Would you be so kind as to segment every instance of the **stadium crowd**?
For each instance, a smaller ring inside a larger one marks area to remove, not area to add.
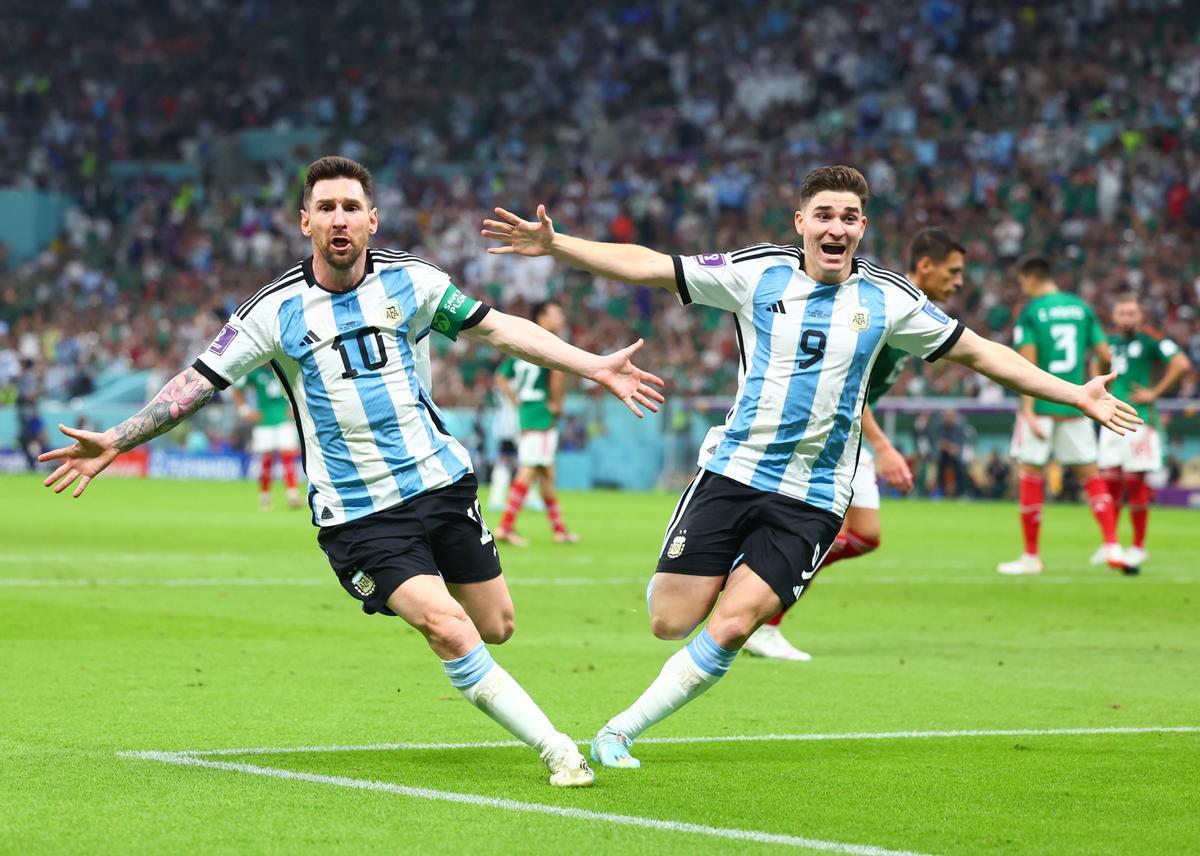
[[[560,228],[582,235],[688,253],[791,240],[796,181],[815,164],[842,162],[860,166],[873,188],[865,253],[902,269],[906,237],[925,224],[946,226],[969,248],[966,286],[948,309],[988,336],[1007,341],[1021,297],[1009,267],[1025,251],[1044,251],[1058,263],[1061,282],[1100,309],[1121,289],[1136,291],[1151,318],[1200,362],[1200,254],[1200,5],[1182,0],[1100,0],[1015,4],[945,0],[816,8],[799,0],[747,0],[718,4],[663,2],[536,3],[499,18],[475,0],[319,4],[187,2],[70,2],[0,19],[0,184],[65,193],[74,200],[61,237],[31,261],[0,263],[0,405],[30,395],[64,399],[86,394],[102,379],[135,367],[170,376],[200,351],[235,305],[307,252],[295,211],[304,166],[313,156],[338,151],[375,169],[381,228],[374,245],[403,247],[448,269],[464,289],[517,313],[551,294],[563,295],[574,341],[592,350],[608,350],[634,332],[649,339],[643,362],[665,374],[674,394],[732,394],[738,359],[733,329],[713,311],[697,326],[665,295],[592,278],[544,262],[485,255],[478,223],[496,204],[524,212],[544,200]],[[495,355],[461,343],[435,355],[436,396],[446,406],[479,406],[488,394]],[[327,141],[265,162],[246,159],[231,141],[242,130],[322,128]],[[896,389],[911,395],[1000,395],[956,367],[914,367]],[[195,175],[177,179],[143,166],[182,161]],[[1194,376],[1177,394],[1197,395]]]

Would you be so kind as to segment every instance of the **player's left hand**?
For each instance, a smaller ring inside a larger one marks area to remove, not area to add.
[[[1135,404],[1149,404],[1154,402],[1158,396],[1152,390],[1139,386],[1135,386],[1132,390],[1129,397]]]
[[[644,416],[639,404],[653,412],[659,411],[657,404],[665,401],[664,396],[649,384],[664,388],[665,382],[657,376],[641,369],[634,365],[631,358],[644,344],[644,340],[640,339],[631,345],[617,352],[601,357],[599,365],[591,375],[591,379],[608,389],[613,395],[625,403],[634,414],[640,418]]]
[[[1076,405],[1083,413],[1104,427],[1120,435],[1124,435],[1128,431],[1136,431],[1137,426],[1143,423],[1133,406],[1114,397],[1107,389],[1107,385],[1116,377],[1115,373],[1095,377],[1080,388],[1080,395]]]
[[[913,488],[913,478],[911,469],[906,459],[899,451],[893,447],[876,453],[877,472],[890,485],[903,493],[907,493]]]

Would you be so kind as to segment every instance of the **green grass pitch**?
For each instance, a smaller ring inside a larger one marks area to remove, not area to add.
[[[584,853],[804,852],[804,843],[840,852],[997,853],[1179,853],[1200,847],[1200,732],[869,737],[894,732],[1200,727],[1200,554],[1196,512],[1153,510],[1149,561],[1136,579],[1086,565],[1098,535],[1085,507],[1048,506],[1045,516],[1045,577],[1002,578],[992,568],[1019,552],[1017,515],[1012,505],[884,502],[884,546],[877,554],[830,568],[783,626],[789,637],[816,656],[810,664],[740,659],[718,687],[647,734],[646,738],[858,734],[854,739],[638,743],[641,771],[598,771],[594,789],[565,792],[550,789],[535,755],[525,748],[384,749],[185,756],[272,771],[270,775],[167,763],[117,753],[507,740],[508,736],[455,693],[418,635],[392,618],[366,617],[334,581],[304,512],[258,512],[252,484],[98,481],[80,501],[48,493],[32,478],[0,478],[0,841],[1,852],[402,852],[508,854],[568,849]],[[564,512],[584,540],[575,547],[553,545],[543,515],[525,513],[520,525],[533,547],[501,550],[517,608],[517,634],[494,653],[563,729],[582,740],[639,694],[679,644],[654,640],[647,629],[643,591],[675,496],[594,493],[564,496]]]

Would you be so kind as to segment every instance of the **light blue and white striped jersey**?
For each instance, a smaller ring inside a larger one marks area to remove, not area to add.
[[[850,502],[860,443],[861,418],[871,366],[885,343],[934,361],[947,352],[961,336],[962,324],[946,316],[903,276],[855,258],[849,278],[835,286],[818,283],[804,273],[803,254],[798,247],[761,244],[735,252],[673,258],[680,302],[701,303],[734,313],[741,361],[737,397],[724,425],[709,430],[699,456],[699,467],[761,490],[780,493],[842,516]]]
[[[326,290],[314,279],[311,256],[265,287],[238,308],[207,351],[192,366],[221,389],[263,363],[270,362],[291,397],[300,430],[315,525],[336,525],[396,506],[419,495],[452,484],[472,470],[468,453],[448,432],[430,394],[428,335],[431,330],[450,338],[481,321],[489,307],[461,294],[441,269],[404,252],[368,248],[365,278],[354,288],[341,294]]]

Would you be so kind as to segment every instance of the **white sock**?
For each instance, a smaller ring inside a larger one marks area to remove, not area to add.
[[[452,684],[461,691],[465,698],[520,740],[541,752],[561,742],[563,737],[523,688],[493,659],[483,642],[464,657],[451,661],[443,661],[444,668]]]
[[[738,653],[718,647],[705,629],[685,647],[669,658],[659,675],[634,704],[608,722],[608,727],[620,732],[632,741],[646,729],[655,724],[703,693],[726,673]]]
[[[502,462],[497,462],[492,469],[489,496],[489,510],[496,511],[504,509],[511,484],[513,474],[511,468]]]

